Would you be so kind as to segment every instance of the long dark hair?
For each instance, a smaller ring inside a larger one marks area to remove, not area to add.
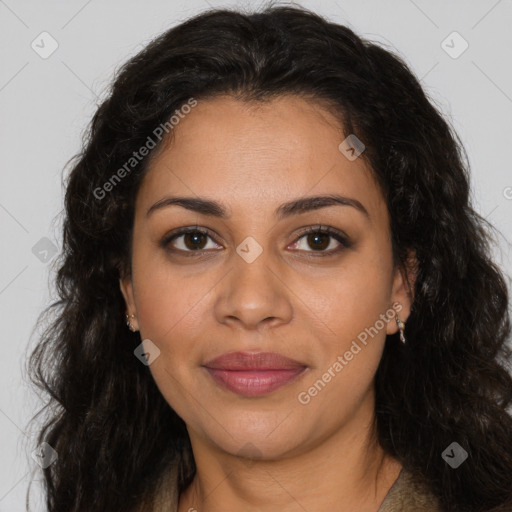
[[[388,336],[375,381],[378,442],[436,494],[445,510],[471,512],[512,511],[512,419],[508,410],[512,400],[509,298],[503,274],[490,258],[491,226],[470,206],[469,160],[456,133],[428,98],[402,58],[382,46],[359,37],[351,30],[300,7],[271,5],[256,14],[226,9],[208,10],[163,33],[121,67],[106,98],[93,116],[81,153],[75,156],[66,189],[63,246],[57,280],[59,299],[46,311],[48,326],[28,361],[32,381],[48,395],[46,422],[38,437],[56,450],[59,458],[44,471],[47,506],[51,512],[114,510],[133,511],[150,510],[163,472],[180,460],[179,485],[181,490],[191,482],[196,470],[185,425],[162,397],[149,371],[133,354],[141,337],[125,328],[125,306],[119,287],[120,272],[129,269],[134,201],[148,162],[163,142],[127,171],[126,162],[171,116],[192,98],[199,102],[227,93],[242,101],[266,101],[284,94],[294,94],[327,107],[338,114],[347,135],[354,134],[367,145],[364,153],[385,198],[390,212],[393,254],[396,264],[405,269],[411,250],[418,260],[412,310],[406,326],[407,344],[402,346],[396,335]],[[468,459],[454,470],[441,455],[455,441],[468,453]],[[121,180],[112,177],[124,165]]]

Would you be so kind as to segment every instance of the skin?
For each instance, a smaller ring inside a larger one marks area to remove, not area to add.
[[[388,209],[380,190],[362,157],[351,161],[337,149],[345,137],[335,117],[319,105],[294,96],[283,96],[265,105],[245,104],[226,95],[199,103],[174,129],[175,140],[154,158],[141,185],[136,201],[131,275],[124,276],[120,282],[128,313],[136,315],[131,324],[160,349],[160,356],[148,366],[163,396],[187,425],[198,470],[192,484],[180,495],[179,512],[193,510],[212,512],[231,510],[282,512],[312,510],[341,510],[376,512],[402,467],[369,438],[374,417],[373,379],[383,352],[386,335],[398,332],[395,320],[389,321],[306,406],[298,401],[299,392],[307,391],[350,347],[357,335],[372,325],[397,302],[401,307],[399,318],[405,322],[409,316],[412,297],[402,271],[393,267]],[[307,371],[296,380],[264,396],[245,398],[217,385],[201,365],[221,354],[240,350],[277,352],[308,365]],[[280,221],[273,212],[282,203],[306,196],[326,195],[334,193],[358,200],[368,212],[368,217],[355,207],[338,205],[293,215]],[[222,203],[231,215],[226,220],[195,212],[176,205],[159,208],[147,215],[150,207],[167,196],[206,197]],[[307,234],[297,241],[301,228],[322,224],[344,231],[353,244],[346,248],[327,234],[321,240],[324,253],[341,246],[341,251],[322,258]],[[212,236],[195,239],[183,234],[163,248],[159,242],[173,230],[197,225],[212,230]],[[262,253],[249,264],[235,250],[250,235],[262,247]]]

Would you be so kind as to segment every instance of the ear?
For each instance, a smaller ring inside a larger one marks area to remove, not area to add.
[[[135,330],[139,330],[136,307],[134,298],[133,285],[130,275],[125,275],[119,279],[119,282],[122,295],[123,295],[126,307],[126,312],[129,316],[134,315],[134,318],[130,318],[131,325],[133,326]]]
[[[393,306],[392,307],[396,312],[399,319],[405,323],[410,314],[414,297],[414,286],[416,281],[418,264],[415,252],[409,251],[405,267],[399,266],[396,268],[393,280],[391,298]],[[395,320],[387,323],[387,334],[394,334],[399,330]]]

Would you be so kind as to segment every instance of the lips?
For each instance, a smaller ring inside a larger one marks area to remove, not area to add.
[[[256,353],[252,352],[235,352],[224,354],[206,363],[204,366],[214,369],[231,370],[288,370],[300,368],[307,366],[299,362],[276,353],[268,352],[262,352]]]
[[[236,352],[224,354],[204,364],[205,369],[215,382],[237,394],[245,396],[259,396],[267,394],[285,385],[294,380],[306,370],[307,366],[299,362],[276,353],[266,352],[253,353],[249,352]]]

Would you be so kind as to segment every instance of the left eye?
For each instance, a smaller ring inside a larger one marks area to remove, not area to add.
[[[337,252],[343,248],[351,247],[347,237],[329,228],[321,228],[315,227],[313,228],[309,228],[298,237],[293,244],[297,249],[300,240],[304,239],[307,244],[315,250],[309,251],[298,248],[307,252],[316,252],[321,253],[318,255],[331,254]],[[332,239],[335,239],[338,243],[338,247],[326,250],[331,244]]]

